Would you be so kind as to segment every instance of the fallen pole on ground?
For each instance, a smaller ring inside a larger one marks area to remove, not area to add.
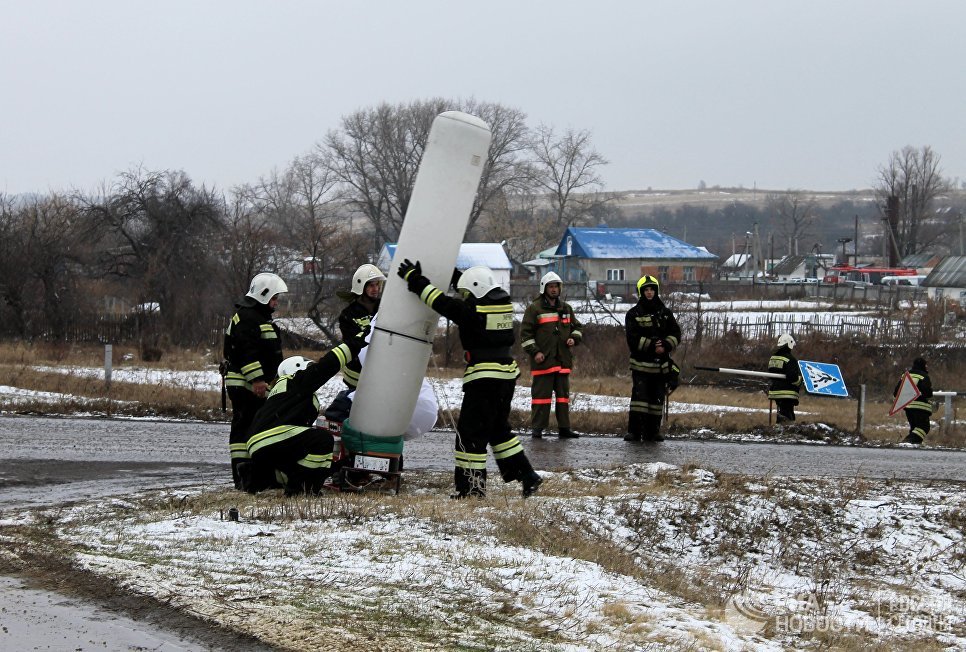
[[[698,370],[712,371],[716,372],[770,378],[777,378],[782,379],[786,377],[785,375],[776,373],[737,369],[718,367],[697,366],[693,367]]]

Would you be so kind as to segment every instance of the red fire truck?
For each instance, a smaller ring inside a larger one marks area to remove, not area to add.
[[[881,283],[883,277],[892,276],[916,276],[918,271],[914,268],[888,267],[836,265],[828,269],[828,273],[823,279],[823,283],[849,283],[857,285],[877,285]]]

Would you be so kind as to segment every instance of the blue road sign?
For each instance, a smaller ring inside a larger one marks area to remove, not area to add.
[[[831,396],[848,397],[848,392],[838,365],[808,361],[798,361],[804,381],[806,390],[810,393]]]

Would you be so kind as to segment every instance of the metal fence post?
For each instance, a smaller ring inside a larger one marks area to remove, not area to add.
[[[857,413],[857,423],[856,432],[859,436],[863,434],[864,424],[865,399],[866,395],[866,384],[861,384],[859,389]]]
[[[112,344],[106,344],[104,350],[105,385],[108,390],[111,386],[112,368]]]

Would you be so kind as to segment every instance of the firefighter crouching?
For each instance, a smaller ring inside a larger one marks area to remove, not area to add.
[[[348,361],[358,357],[359,350],[367,344],[362,336],[353,338],[335,347],[316,362],[300,356],[288,357],[278,367],[278,377],[265,404],[256,414],[246,444],[250,460],[241,464],[239,470],[244,490],[252,494],[270,487],[261,479],[270,473],[285,490],[286,495],[320,492],[326,479],[331,475],[334,440],[328,431],[314,426],[321,408],[316,391],[346,365]]]

